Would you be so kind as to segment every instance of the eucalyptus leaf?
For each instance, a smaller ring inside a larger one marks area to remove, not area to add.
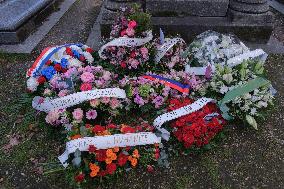
[[[75,152],[74,153],[74,157],[81,157],[81,151],[77,148]]]
[[[79,167],[81,163],[81,157],[79,156],[80,157],[76,157],[72,160],[72,164],[77,167]]]

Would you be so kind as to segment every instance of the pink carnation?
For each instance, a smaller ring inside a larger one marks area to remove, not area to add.
[[[92,73],[88,72],[84,72],[81,76],[81,80],[86,83],[92,82],[94,79],[94,75]]]
[[[59,97],[62,97],[67,95],[68,94],[68,90],[61,90],[58,94]]]
[[[83,110],[80,108],[75,109],[72,113],[73,117],[75,120],[80,121],[83,119]]]
[[[137,69],[138,65],[139,65],[139,61],[135,59],[131,58],[129,59],[129,63],[131,66],[132,67],[135,69]]]
[[[103,97],[101,101],[102,103],[106,104],[110,102],[110,98],[108,97]]]

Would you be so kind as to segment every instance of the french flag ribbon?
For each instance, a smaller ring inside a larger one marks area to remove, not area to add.
[[[180,82],[173,80],[169,79],[156,75],[148,75],[144,76],[141,76],[146,79],[153,80],[151,81],[157,80],[161,83],[172,88],[177,90],[183,93],[189,93],[190,85],[185,84],[181,84]]]
[[[74,45],[78,46],[82,46],[82,44],[78,44],[72,43],[74,44],[67,44],[59,46],[51,47],[49,47],[45,48],[39,56],[34,63],[29,69],[27,72],[26,76],[28,77],[35,76],[38,72],[52,56],[53,55],[57,52],[58,52],[59,49],[63,47],[66,47]]]

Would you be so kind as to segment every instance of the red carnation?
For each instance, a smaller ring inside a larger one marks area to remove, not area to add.
[[[108,129],[116,129],[118,127],[114,124],[109,124],[105,127]]]
[[[137,130],[131,127],[127,126],[122,128],[121,127],[121,132],[124,133],[135,133],[136,131]]]
[[[60,64],[56,64],[55,63],[54,68],[57,72],[59,72],[63,69],[62,68]]]
[[[103,170],[99,172],[98,175],[99,176],[103,177],[107,175],[109,173],[105,170]]]
[[[99,125],[95,125],[92,130],[92,132],[96,134],[96,133],[105,131],[105,128],[103,126]]]
[[[97,161],[105,161],[107,157],[106,154],[106,150],[97,150],[96,153],[96,157],[95,157]]]
[[[90,53],[92,53],[94,50],[92,48],[88,47],[87,49],[86,47],[86,51]]]
[[[53,61],[49,60],[45,63],[47,66],[51,65],[52,62]]]
[[[82,63],[83,62],[87,59],[82,55],[80,55],[79,59]]]
[[[122,68],[126,68],[127,66],[126,62],[125,61],[121,61],[120,64],[120,65]]]
[[[71,48],[70,47],[66,47],[66,52],[68,55],[73,57],[74,56]]]
[[[127,163],[128,157],[128,156],[123,153],[120,153],[118,156],[118,165],[122,167],[123,166]]]
[[[85,175],[82,173],[79,174],[74,177],[74,178],[76,182],[80,182],[84,181]]]
[[[115,163],[110,163],[112,164],[108,164],[106,167],[108,173],[110,174],[114,174],[114,172],[115,172],[117,167]]]
[[[91,153],[95,152],[97,149],[94,145],[89,145],[88,151]]]
[[[83,83],[80,87],[81,92],[82,91],[85,91],[92,90],[92,85],[89,83]]]
[[[46,82],[46,78],[44,76],[40,76],[37,80],[39,84],[42,84]]]

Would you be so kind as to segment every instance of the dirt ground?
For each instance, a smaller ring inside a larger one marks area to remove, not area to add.
[[[284,188],[284,133],[283,129],[284,121],[284,55],[270,55],[266,64],[269,78],[278,92],[276,97],[277,107],[259,127],[258,131],[236,124],[225,129],[226,138],[221,141],[219,146],[204,153],[192,156],[174,157],[170,159],[170,168],[160,170],[150,174],[138,169],[127,174],[108,186],[101,186],[97,188],[159,188],[163,189],[180,188],[237,188],[267,188],[271,189]],[[71,188],[65,178],[64,171],[60,170],[54,173],[44,174],[43,165],[47,162],[57,162],[56,157],[62,152],[63,146],[58,135],[54,134],[49,127],[37,127],[36,122],[27,122],[25,118],[34,116],[28,112],[31,107],[19,107],[19,98],[25,91],[25,72],[32,63],[34,59],[43,48],[52,44],[62,44],[72,42],[84,42],[87,38],[100,6],[101,1],[82,0],[75,3],[59,22],[39,45],[31,56],[19,55],[10,55],[0,54],[0,176],[0,188],[6,189],[13,188],[49,189],[54,188]],[[283,15],[277,14],[277,21],[274,33],[279,39],[283,38]]]

